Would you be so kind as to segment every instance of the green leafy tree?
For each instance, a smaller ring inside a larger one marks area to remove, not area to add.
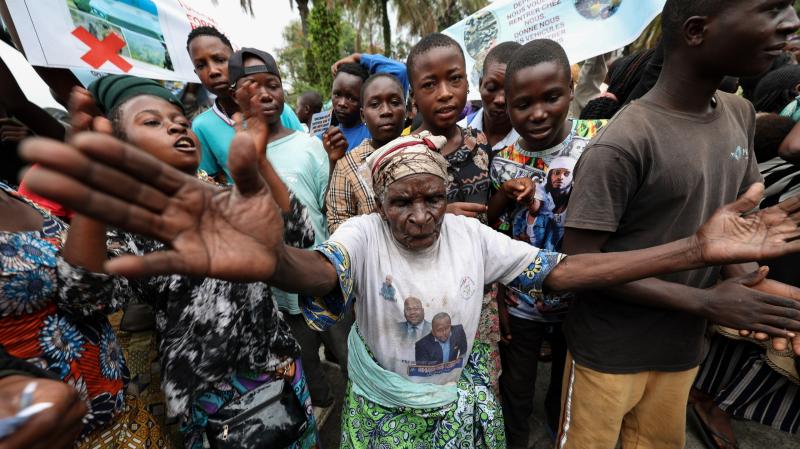
[[[397,21],[399,26],[407,28],[413,36],[422,36],[438,30],[442,30],[454,24],[488,4],[488,0],[442,0],[438,1],[422,0],[391,0],[391,4],[397,12]],[[382,28],[384,53],[390,57],[393,45],[391,25],[388,14],[390,0],[344,0],[343,5],[357,12],[360,21],[377,19],[380,23]]]
[[[316,86],[325,86],[325,90],[329,90],[332,80],[332,76],[330,68],[341,56],[341,36],[342,26],[340,17],[341,12],[336,5],[329,6],[327,2],[322,0],[314,0],[308,19],[308,45],[305,58],[306,62],[308,82]]]

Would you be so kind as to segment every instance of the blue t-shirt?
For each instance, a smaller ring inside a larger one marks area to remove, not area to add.
[[[267,157],[278,175],[287,187],[306,208],[315,232],[315,243],[320,244],[328,238],[327,222],[323,210],[324,201],[328,183],[329,171],[329,160],[320,140],[303,132],[295,132],[287,136],[269,143],[267,150]],[[279,308],[292,314],[297,314],[301,312],[296,294],[289,293],[273,288],[272,290]]]
[[[350,128],[346,128],[342,126],[338,126],[347,140],[348,144],[346,152],[350,152],[353,149],[358,146],[366,139],[371,139],[371,134],[366,126],[362,121],[358,125]],[[317,134],[316,136],[321,140],[325,131],[324,131]]]
[[[235,134],[234,122],[221,111],[214,102],[211,108],[198,115],[193,121],[192,128],[201,143],[201,159],[199,168],[214,177],[221,172],[225,173],[229,183],[233,182],[227,164],[229,146]],[[302,125],[292,109],[285,105],[281,117],[281,122],[284,127],[298,131],[303,131]]]

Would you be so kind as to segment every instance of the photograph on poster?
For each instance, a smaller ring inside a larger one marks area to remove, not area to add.
[[[82,26],[98,39],[103,40],[111,31],[124,40],[126,44],[120,52],[123,56],[172,71],[173,67],[165,42],[159,19],[157,6],[153,0],[65,0],[73,22],[76,27]]]

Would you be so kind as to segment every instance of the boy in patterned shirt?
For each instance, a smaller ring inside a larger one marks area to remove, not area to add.
[[[540,248],[555,251],[560,249],[569,196],[572,188],[572,170],[588,142],[605,121],[568,120],[569,106],[573,97],[573,86],[568,58],[560,45],[550,40],[534,40],[517,50],[508,65],[504,82],[507,107],[511,123],[520,137],[516,142],[500,150],[493,158],[490,169],[490,177],[495,191],[489,206],[489,222],[499,230]],[[560,327],[569,297],[564,295],[547,295],[543,301],[536,302],[531,298],[514,294],[501,286],[498,297],[504,343],[500,349],[503,371],[500,380],[503,407],[509,448],[528,447],[529,419],[532,413],[537,361],[543,339],[550,332],[553,356],[550,386],[545,399],[546,422],[551,434],[558,425],[561,387],[566,348]],[[535,185],[533,197],[519,195],[523,182],[516,185],[507,182],[514,179],[531,179]]]

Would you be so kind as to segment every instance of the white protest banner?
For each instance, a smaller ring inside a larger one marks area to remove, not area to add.
[[[186,39],[191,29],[204,25],[211,25],[225,31],[234,44],[241,41],[236,36],[252,36],[258,32],[258,22],[241,9],[239,0],[220,0],[217,5],[207,0],[5,0],[27,58],[32,65],[90,70],[114,73],[126,73],[149,78],[198,82],[186,49]]]
[[[623,47],[637,38],[648,24],[661,12],[666,0],[499,0],[443,31],[458,41],[464,50],[471,89],[471,97],[478,98],[478,83],[483,67],[483,60],[490,49],[500,42],[515,41],[523,44],[535,39],[544,38],[552,39],[563,46],[572,64]]]
[[[332,110],[318,112],[312,115],[311,122],[309,130],[309,134],[316,135],[323,131],[327,130],[331,126]]]

